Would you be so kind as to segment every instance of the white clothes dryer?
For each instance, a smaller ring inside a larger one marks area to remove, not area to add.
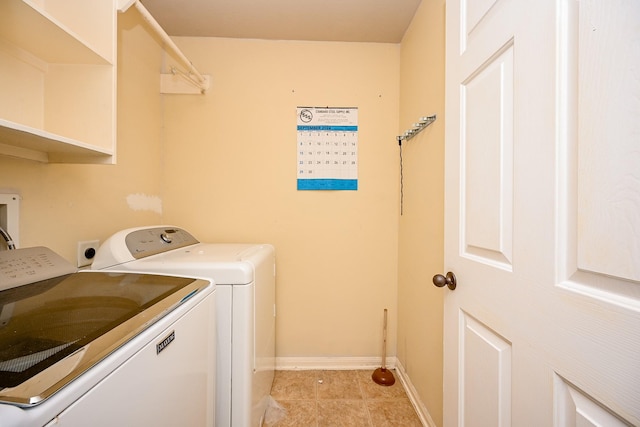
[[[94,270],[118,270],[186,276],[214,281],[216,288],[216,395],[215,409],[216,427],[260,427],[268,404],[275,368],[275,248],[268,244],[247,244],[201,243],[185,230],[171,226],[154,226],[122,230],[109,237],[99,248],[92,264]]]

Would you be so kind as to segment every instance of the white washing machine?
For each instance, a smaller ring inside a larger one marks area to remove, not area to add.
[[[123,230],[113,235],[100,246],[92,264],[94,270],[112,269],[203,278],[214,282],[216,286],[216,396],[215,408],[216,427],[260,427],[268,404],[275,368],[275,249],[269,244],[237,244],[201,243],[185,230],[171,226],[155,226]]]
[[[206,330],[215,328],[215,288],[210,281],[146,273],[103,271],[76,272],[76,268],[48,248],[34,247],[0,252],[0,426],[5,427],[166,426],[211,426],[215,420],[214,407],[210,403],[215,397],[215,340]]]

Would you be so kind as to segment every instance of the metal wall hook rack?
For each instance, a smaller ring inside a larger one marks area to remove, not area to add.
[[[398,144],[400,148],[400,214],[402,217],[403,213],[404,187],[402,147],[402,142],[407,141],[414,137],[423,130],[436,120],[436,115],[421,117],[418,122],[413,124],[413,127],[404,132],[402,135],[397,136]]]
[[[397,136],[398,143],[401,145],[403,141],[408,141],[419,133],[427,127],[436,120],[436,114],[429,116],[421,117],[418,122],[414,123],[412,128],[408,129],[401,135]]]

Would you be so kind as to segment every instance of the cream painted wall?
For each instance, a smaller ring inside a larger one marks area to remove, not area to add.
[[[20,214],[20,247],[44,245],[53,249],[76,265],[76,242],[82,240],[104,239],[117,230],[128,227],[158,222],[162,215],[156,208],[162,205],[161,194],[162,153],[160,147],[161,116],[158,72],[161,59],[161,51],[157,43],[142,26],[139,16],[133,10],[119,17],[118,130],[117,165],[92,165],[46,164],[0,156],[0,192],[14,192],[21,195]]]
[[[436,425],[442,425],[442,380],[443,298],[447,290],[439,289],[432,285],[432,275],[442,272],[444,243],[444,214],[443,205],[444,191],[444,36],[445,0],[423,0],[402,43],[401,57],[400,128],[407,128],[421,116],[437,114],[437,120],[415,138],[403,144],[404,208],[399,222],[398,329],[398,357]]]
[[[166,219],[190,230],[203,241],[271,242],[277,249],[277,356],[281,358],[316,357],[381,357],[383,308],[389,308],[389,355],[395,355],[398,195],[399,180],[395,136],[398,128],[399,94],[399,45],[354,43],[273,41],[200,38],[175,38],[176,42],[202,73],[212,75],[213,86],[205,96],[174,95],[165,97],[166,162],[165,183]],[[359,191],[296,191],[296,106],[351,106],[359,108]]]

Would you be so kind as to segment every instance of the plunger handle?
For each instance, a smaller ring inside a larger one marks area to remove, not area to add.
[[[383,330],[383,340],[382,361],[382,369],[385,370],[386,368],[386,349],[387,327],[387,310],[385,307],[384,311]]]

